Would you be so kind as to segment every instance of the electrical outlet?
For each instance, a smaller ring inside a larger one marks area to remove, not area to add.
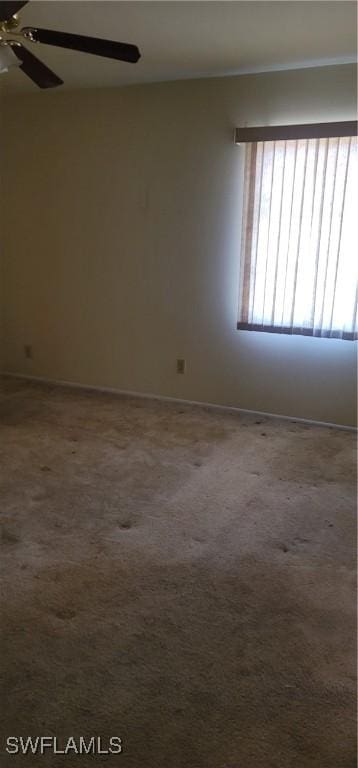
[[[24,354],[27,359],[31,359],[33,358],[32,349],[32,345],[27,344],[25,345],[24,346]]]
[[[176,369],[178,374],[184,374],[186,369],[186,363],[185,359],[177,359],[177,364]]]

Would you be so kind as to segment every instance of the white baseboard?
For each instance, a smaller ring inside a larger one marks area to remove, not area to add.
[[[9,377],[66,387],[88,390],[117,395],[169,402],[186,405],[191,405],[230,412],[239,413],[290,421],[315,426],[333,428],[346,431],[354,432],[358,431],[356,427],[292,416],[247,409],[234,406],[228,406],[214,403],[198,401],[148,393],[85,384],[71,381],[52,379],[52,378],[22,374],[6,371],[2,371],[1,375]]]

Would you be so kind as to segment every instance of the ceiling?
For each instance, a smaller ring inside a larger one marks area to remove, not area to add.
[[[84,2],[51,0],[38,2],[33,0],[20,13],[22,24],[97,36],[138,44],[142,54],[140,61],[134,65],[43,45],[27,43],[32,50],[66,82],[60,89],[91,87],[113,87],[127,84],[225,75],[354,61],[356,56],[357,3],[344,0],[300,0],[296,2],[292,0],[235,2],[198,0],[194,2],[184,0],[154,2],[150,0],[125,2],[94,0]],[[9,91],[23,91],[34,92],[39,89],[20,71],[14,69],[0,76],[0,88]]]

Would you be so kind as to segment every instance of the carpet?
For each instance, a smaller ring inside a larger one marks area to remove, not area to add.
[[[3,377],[0,387],[1,528],[1,767],[119,766],[125,768],[353,768],[355,764],[355,435],[347,431],[174,403],[100,393]],[[105,746],[112,735],[121,738],[121,754],[62,754],[46,749],[43,754],[9,754],[5,749],[7,736],[57,736],[61,749],[69,737],[100,737]]]

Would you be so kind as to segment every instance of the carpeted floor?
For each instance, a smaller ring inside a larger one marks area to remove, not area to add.
[[[354,612],[355,540],[355,435],[349,432],[175,404],[56,387],[3,378],[0,395],[2,628],[1,633],[1,699],[2,719],[1,768],[25,766],[63,768],[110,765],[126,768],[353,768],[355,764],[355,616]],[[5,753],[5,738],[10,735],[56,735],[65,742],[69,736],[121,736],[124,752],[118,756],[14,756]]]

